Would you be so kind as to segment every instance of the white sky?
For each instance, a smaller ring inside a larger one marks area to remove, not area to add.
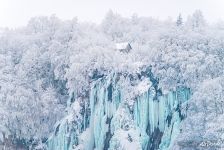
[[[182,14],[185,19],[188,15],[193,13],[197,9],[201,9],[205,17],[208,21],[212,22],[220,20],[224,20],[224,0],[0,0],[0,27],[17,27],[26,25],[26,24],[31,17],[43,15],[48,16],[54,14],[62,19],[70,19],[77,16],[79,21],[89,21],[93,22],[100,23],[109,9],[122,15],[127,17],[132,16],[133,13],[137,13],[139,17],[140,16],[152,16],[156,18],[162,19],[166,19],[168,17],[176,18],[179,13],[183,13]]]

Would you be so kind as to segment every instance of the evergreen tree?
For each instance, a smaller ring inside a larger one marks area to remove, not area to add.
[[[183,24],[183,19],[180,13],[177,19],[176,24],[178,26],[182,26]]]

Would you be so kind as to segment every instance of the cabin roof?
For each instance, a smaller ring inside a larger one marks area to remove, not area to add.
[[[116,49],[120,50],[125,49],[129,48],[127,47],[130,46],[130,43],[126,42],[121,42],[123,43],[116,43]]]

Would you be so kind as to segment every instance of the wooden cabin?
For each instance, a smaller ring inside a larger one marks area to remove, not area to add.
[[[119,50],[121,52],[125,52],[126,53],[130,52],[130,51],[132,48],[130,44],[131,43],[125,42],[121,43],[116,43],[116,50]]]

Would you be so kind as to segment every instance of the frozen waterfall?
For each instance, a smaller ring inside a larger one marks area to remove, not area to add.
[[[94,149],[99,150],[108,149],[112,150],[117,149],[134,149],[151,150],[158,149],[165,150],[171,147],[175,138],[180,131],[179,128],[180,123],[184,116],[181,112],[181,105],[190,98],[190,89],[179,87],[176,91],[172,91],[165,95],[159,95],[157,90],[152,84],[145,92],[135,96],[133,105],[130,105],[124,97],[122,88],[117,85],[116,76],[114,75],[101,78],[91,83],[91,88],[89,92],[89,97],[82,107],[82,118],[77,121],[70,121],[67,117],[57,125],[55,129],[55,133],[50,137],[47,144],[49,150],[64,150],[79,149],[90,150]],[[147,79],[151,82],[150,78]]]

